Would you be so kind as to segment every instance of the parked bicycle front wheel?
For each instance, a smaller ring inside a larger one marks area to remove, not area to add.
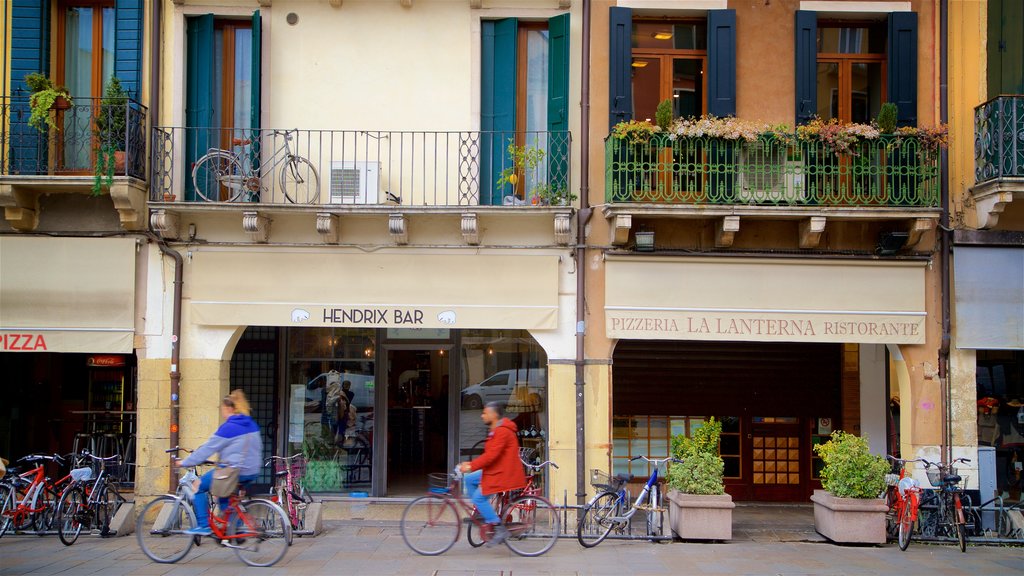
[[[57,522],[59,539],[64,545],[69,546],[75,543],[83,529],[83,525],[88,526],[91,513],[85,491],[79,487],[73,487],[62,494],[57,507]]]
[[[911,493],[907,493],[903,504],[899,506],[898,529],[898,544],[901,551],[905,551],[908,547],[911,540],[913,528],[913,512],[917,505],[916,496]]]
[[[648,536],[655,537],[659,537],[663,536],[663,513],[661,510],[660,488],[656,485],[651,486],[647,503],[649,507],[647,511],[647,526]]]
[[[955,493],[953,496],[953,503],[954,511],[953,520],[955,524],[956,537],[961,553],[966,553],[967,535],[967,529],[961,494]],[[970,505],[968,500],[968,506]]]
[[[16,506],[15,497],[16,492],[12,485],[6,484],[0,484],[0,538],[6,533],[12,524],[11,514]]]
[[[287,516],[280,506],[266,500],[254,499],[239,504],[244,513],[241,522],[228,522],[227,534],[230,542],[236,546],[235,553],[247,565],[257,567],[268,567],[277,563],[285,554],[291,542],[291,526]]]
[[[250,179],[246,174],[237,158],[233,155],[222,151],[214,151],[205,155],[197,161],[192,171],[192,177],[194,189],[197,195],[205,201],[210,202],[220,202],[222,198],[222,191],[227,197],[228,201],[236,201],[242,198]]]
[[[403,511],[400,527],[402,537],[408,547],[420,555],[440,555],[450,549],[458,539],[460,531],[460,522],[458,513],[455,507],[448,499],[438,495],[427,495],[412,501]]]
[[[560,523],[557,510],[549,501],[539,496],[527,495],[514,499],[505,511],[503,520],[510,534],[505,542],[507,547],[520,556],[532,557],[542,555],[553,547],[559,535]]]
[[[138,515],[136,525],[136,538],[144,554],[154,562],[163,563],[174,563],[186,556],[197,540],[184,532],[196,526],[195,515],[190,505],[176,497],[167,495],[156,499],[144,507]]]
[[[577,529],[577,537],[580,544],[586,548],[590,548],[599,545],[609,534],[616,524],[610,518],[618,515],[618,501],[619,497],[617,493],[608,491],[600,494],[587,504],[581,513]]]
[[[316,204],[319,198],[319,178],[316,170],[312,163],[304,157],[293,156],[284,165],[280,174],[280,184],[286,200],[290,203]]]

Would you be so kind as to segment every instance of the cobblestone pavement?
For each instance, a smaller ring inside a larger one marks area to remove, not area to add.
[[[609,541],[586,551],[573,539],[562,539],[548,554],[539,558],[519,558],[505,548],[471,549],[464,538],[447,553],[438,557],[418,557],[405,546],[394,522],[328,522],[325,527],[325,532],[316,538],[297,538],[282,562],[270,569],[246,568],[231,551],[206,542],[177,565],[152,564],[139,550],[134,536],[104,539],[85,535],[73,547],[64,547],[55,536],[41,537],[16,535],[0,538],[0,575],[51,574],[225,575],[246,574],[285,575],[346,575],[511,576],[713,574],[818,575],[933,574],[998,575],[1024,574],[1024,547],[971,546],[965,555],[953,546],[914,543],[903,553],[894,544],[881,547],[846,547],[821,542],[773,540],[769,531],[742,536],[728,544],[664,543]]]

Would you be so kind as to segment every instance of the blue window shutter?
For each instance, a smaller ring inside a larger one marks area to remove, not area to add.
[[[193,129],[186,131],[186,160],[185,173],[190,175],[194,162],[210,148],[211,137],[216,135],[211,126],[213,114],[213,73],[214,47],[214,15],[208,14],[187,19],[186,98],[186,127]],[[193,201],[197,199],[191,177],[186,177],[187,186],[186,201]]]
[[[815,11],[797,11],[795,21],[795,77],[796,99],[796,124],[803,124],[813,119],[817,112],[817,88],[816,84],[817,72],[817,16]]]
[[[114,75],[120,79],[123,86],[133,98],[140,99],[142,74],[143,10],[142,0],[115,0],[115,50]]]
[[[888,101],[895,103],[898,109],[898,122],[900,126],[917,126],[918,18],[915,12],[894,12],[889,14],[888,23],[888,51],[887,74]]]
[[[506,153],[509,138],[514,138],[515,126],[516,62],[518,23],[516,18],[482,22],[481,79],[481,155],[480,205],[501,205],[504,193],[496,184],[501,172],[512,163]]]
[[[548,183],[555,188],[566,185],[568,169],[568,108],[570,44],[570,15],[567,13],[548,19],[549,43],[548,107],[547,112],[549,137],[548,144]]]
[[[707,19],[708,35],[708,79],[707,86],[708,113],[721,117],[735,116],[736,112],[736,18],[734,10],[709,10]]]
[[[610,128],[619,122],[631,120],[632,116],[632,12],[631,8],[611,7],[609,16],[610,22],[609,53],[609,100]]]
[[[46,173],[47,137],[26,124],[30,113],[27,100],[28,90],[23,78],[30,73],[41,73],[49,75],[50,7],[49,0],[14,0],[9,4],[10,24],[10,69],[11,95],[26,98],[14,102],[10,111],[10,122],[9,146],[10,170],[12,174]]]

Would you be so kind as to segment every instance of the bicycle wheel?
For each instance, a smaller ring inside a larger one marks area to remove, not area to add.
[[[15,500],[15,491],[12,485],[6,484],[0,484],[0,539],[7,531],[12,523],[11,514],[16,505]]]
[[[253,499],[239,504],[243,514],[240,522],[229,522],[227,532],[230,542],[236,546],[234,550],[239,559],[249,566],[260,567],[268,567],[277,563],[285,554],[291,542],[291,523],[281,507],[267,500]]]
[[[43,490],[44,497],[43,504],[43,510],[39,511],[37,516],[34,521],[38,536],[45,536],[47,531],[57,528],[56,520],[60,493],[57,493],[51,486],[47,485]]]
[[[532,557],[542,555],[553,547],[558,538],[560,524],[557,510],[549,501],[540,496],[526,495],[514,499],[505,511],[503,520],[510,534],[505,543],[507,547],[520,556]]]
[[[83,529],[83,524],[88,530],[89,518],[92,513],[85,491],[81,487],[75,486],[64,491],[60,498],[57,508],[57,521],[58,535],[61,542],[67,546],[74,544]]]
[[[951,518],[955,525],[955,531],[958,544],[961,552],[966,553],[967,535],[967,529],[966,520],[963,507],[962,497],[958,492],[953,495],[953,514]],[[963,498],[967,498],[968,502],[967,506],[970,506],[969,499],[965,494]]]
[[[138,543],[144,554],[154,562],[163,563],[174,563],[186,556],[196,542],[193,537],[183,533],[196,525],[195,515],[190,505],[178,497],[166,495],[154,500],[145,506],[138,515],[136,523],[136,535]]]
[[[473,519],[467,527],[467,541],[474,548],[482,546],[486,541],[490,539],[493,532],[493,527],[489,524],[485,522],[479,512],[474,510]],[[496,494],[491,497],[491,504],[493,509],[501,514],[503,508],[502,504],[503,494]]]
[[[298,203],[315,204],[319,198],[319,178],[316,170],[312,163],[304,157],[292,156],[281,169],[280,176],[280,183],[283,194],[289,203]]]
[[[577,539],[582,546],[589,548],[596,546],[604,540],[615,526],[615,522],[608,518],[618,516],[619,504],[619,497],[617,493],[611,491],[602,493],[589,502],[582,511],[577,528]]]
[[[647,510],[647,530],[648,536],[655,537],[659,537],[663,536],[663,514],[660,508],[660,492],[657,485],[653,485],[649,494],[648,501],[649,510]]]
[[[909,545],[912,536],[913,526],[913,513],[917,504],[915,495],[907,492],[904,502],[898,506],[899,511],[898,524],[898,544],[901,551],[905,551]]]
[[[248,178],[240,163],[236,157],[226,152],[220,151],[214,151],[205,155],[197,161],[192,171],[192,179],[195,193],[204,200],[210,202],[221,202],[221,186],[226,187],[228,194],[228,201],[237,201],[245,191]]]
[[[427,495],[412,501],[403,511],[400,527],[402,538],[409,548],[421,555],[439,555],[450,549],[458,539],[460,530],[460,521],[458,512],[448,498],[437,495]]]
[[[102,488],[103,491],[98,499],[96,511],[97,519],[97,526],[99,527],[101,536],[105,537],[110,535],[110,525],[118,510],[125,500],[119,493],[118,489],[112,484],[105,484]]]

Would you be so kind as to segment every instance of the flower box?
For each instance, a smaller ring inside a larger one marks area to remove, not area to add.
[[[702,495],[686,494],[674,489],[669,489],[666,495],[669,505],[669,522],[674,535],[682,540],[703,540],[726,541],[732,539],[732,515],[735,505],[730,494],[714,495]]]

